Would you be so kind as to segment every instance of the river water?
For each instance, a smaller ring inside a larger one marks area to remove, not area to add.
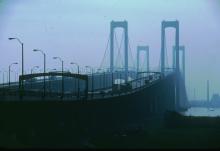
[[[210,117],[215,117],[219,116],[220,118],[220,108],[211,108],[197,107],[191,107],[193,108],[189,108],[187,111],[183,112],[180,113],[186,116],[201,116],[205,117],[203,116]]]

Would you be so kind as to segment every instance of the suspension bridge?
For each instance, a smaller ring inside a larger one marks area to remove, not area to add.
[[[98,98],[109,97],[120,94],[129,93],[135,91],[140,88],[150,84],[156,80],[160,80],[170,74],[179,73],[181,78],[185,81],[185,46],[179,46],[179,25],[178,21],[162,21],[161,42],[161,56],[159,62],[159,66],[157,70],[150,70],[150,63],[149,59],[150,51],[149,46],[137,46],[136,58],[133,57],[128,36],[128,25],[127,21],[120,21],[118,22],[112,21],[110,27],[110,33],[103,58],[99,68],[95,70],[92,68],[89,74],[87,73],[82,74],[65,71],[55,72],[34,73],[19,76],[19,82],[8,83],[4,83],[0,85],[2,97],[6,99],[10,98],[17,99],[20,95],[19,99],[40,99],[36,97],[51,98],[57,98],[73,100],[87,99],[89,100]],[[167,55],[165,29],[169,27],[172,27],[176,29],[176,37],[175,46],[173,46],[173,68],[167,67],[168,62]],[[115,28],[121,28],[124,30],[119,44],[118,36],[115,32]],[[182,71],[180,71],[179,62],[179,51],[183,51],[182,60]],[[140,63],[141,59],[140,58],[141,52],[145,52],[143,62]],[[121,56],[123,52],[124,57]],[[178,96],[178,91],[177,92],[177,98]],[[179,47],[179,49],[175,48]]]
[[[130,45],[130,40],[128,36],[128,21],[112,21],[110,25],[110,33],[103,58],[101,62],[100,67],[96,70],[92,67],[89,73],[81,73],[78,69],[78,73],[67,71],[55,71],[39,73],[35,73],[20,75],[18,82],[0,84],[0,91],[1,103],[0,107],[1,119],[10,126],[17,125],[14,134],[21,131],[27,135],[32,131],[37,131],[41,133],[42,129],[46,129],[45,123],[49,124],[53,130],[63,124],[67,132],[74,131],[78,128],[91,131],[103,129],[112,129],[122,125],[126,125],[134,123],[142,123],[149,115],[162,114],[168,110],[173,110],[178,111],[189,108],[188,103],[185,85],[185,47],[180,45],[179,36],[179,21],[162,21],[161,28],[161,54],[159,62],[159,66],[157,70],[152,70],[149,59],[150,54],[150,48],[148,45],[142,46],[137,46],[136,54],[136,58],[133,57]],[[173,47],[173,64],[171,68],[167,67],[166,33],[166,28],[176,28],[175,43]],[[119,43],[115,28],[123,28],[123,34]],[[145,53],[144,58],[141,63],[140,54]],[[182,52],[182,61],[180,64],[180,52]],[[3,117],[7,113],[7,118]],[[5,130],[5,127],[0,128]]]

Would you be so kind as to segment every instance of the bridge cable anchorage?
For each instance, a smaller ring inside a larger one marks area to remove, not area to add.
[[[122,33],[123,34],[120,42],[120,46],[119,47],[117,36],[115,32],[115,37],[116,45],[118,52],[117,58],[116,59],[116,63],[115,63],[117,67],[118,62],[120,61],[120,62],[123,68],[123,61],[121,55],[121,51],[122,43],[124,39],[124,34]],[[120,66],[120,65],[119,64],[119,66]]]
[[[129,53],[131,55],[131,59],[130,59],[133,65],[134,70],[136,66],[135,67],[135,63],[134,58],[132,54],[132,50],[130,44],[130,38],[128,38],[128,41]]]
[[[107,52],[110,52],[108,51],[110,40],[110,35],[109,33],[107,44],[105,48],[105,52],[100,65],[100,70],[102,68],[107,55]]]

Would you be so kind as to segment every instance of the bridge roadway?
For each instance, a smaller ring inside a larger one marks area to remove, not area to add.
[[[140,90],[150,86],[155,83],[160,81],[162,77],[161,73],[157,72],[139,72],[138,74],[135,72],[130,72],[129,76],[129,80],[126,85],[123,79],[125,74],[121,70],[121,72],[99,74],[89,75],[85,75],[69,74],[63,75],[69,77],[64,79],[65,87],[64,97],[62,100],[68,101],[79,100],[91,100],[96,99],[94,100],[100,99],[120,96],[122,95],[126,95],[130,93],[134,93]],[[24,100],[39,100],[39,98],[42,98],[43,90],[43,79],[41,79],[33,82],[31,81],[25,81],[24,83],[25,93]],[[46,81],[47,88],[45,100],[60,100],[61,93],[60,89],[61,85],[61,78],[54,79],[50,78],[49,80],[47,77]],[[4,84],[0,86],[1,90],[0,94],[4,99],[2,100],[19,100],[19,82],[13,83],[9,86]],[[87,99],[86,97],[85,87],[85,82],[79,80],[79,96],[78,98],[77,85],[77,78],[81,78],[84,80],[88,80],[88,84]],[[33,75],[25,75],[24,78],[28,80],[32,77],[42,77],[42,73]],[[51,76],[55,77],[61,74],[53,73],[47,73],[48,77]],[[114,78],[114,83],[112,87],[112,74]],[[167,72],[165,76],[173,73],[171,72]],[[95,81],[92,83],[93,79]]]

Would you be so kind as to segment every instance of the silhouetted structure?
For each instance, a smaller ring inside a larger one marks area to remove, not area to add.
[[[179,21],[163,21],[161,35],[161,72],[149,72],[149,47],[137,47],[137,69],[128,70],[128,26],[127,21],[119,22],[112,21],[110,29],[110,69],[103,73],[94,72],[92,67],[86,66],[91,68],[92,74],[80,74],[78,64],[78,73],[64,72],[63,61],[60,57],[54,57],[54,59],[59,59],[62,64],[62,72],[49,72],[28,74],[19,76],[19,83],[13,83],[10,88],[6,87],[0,87],[1,92],[0,113],[0,121],[5,124],[0,126],[0,131],[5,132],[7,136],[14,134],[18,136],[21,142],[33,139],[32,135],[34,132],[36,139],[40,142],[46,142],[51,139],[68,137],[68,140],[77,140],[81,137],[86,137],[107,132],[110,132],[133,125],[142,125],[148,117],[163,116],[167,110],[174,111],[179,111],[188,108],[188,103],[187,96],[184,83],[180,73],[179,60]],[[165,71],[165,28],[172,27],[176,29],[175,54],[174,52],[175,71]],[[115,70],[114,61],[114,29],[120,27],[124,29],[125,61],[123,70]],[[146,72],[139,72],[139,51],[146,51],[147,62]],[[116,77],[119,78],[120,82],[115,82]],[[42,80],[38,77],[48,77]],[[46,96],[43,100],[40,96]],[[44,88],[45,93],[43,93],[42,88]],[[21,101],[18,99],[20,94]],[[76,79],[78,85],[76,88]],[[60,92],[60,86],[63,91]],[[7,118],[3,115],[7,114]],[[10,128],[10,132],[6,131]]]
[[[175,98],[176,102],[175,101],[177,108],[180,107],[179,102],[178,102],[180,99],[180,84],[179,80],[180,74],[179,76],[180,71],[179,66],[179,22],[177,21],[162,21],[161,34],[161,73],[164,74],[165,72],[165,29],[171,27],[176,29],[175,44],[175,48],[177,48],[176,50],[175,57],[176,55],[175,59],[176,69],[175,67],[176,77],[176,100]]]

